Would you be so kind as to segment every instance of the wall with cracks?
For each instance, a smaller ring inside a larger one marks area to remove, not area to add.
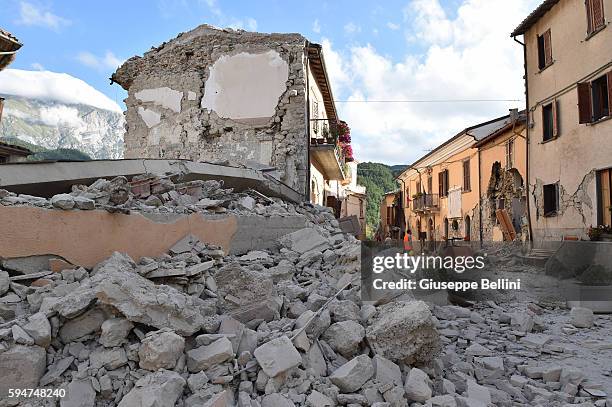
[[[277,168],[280,180],[297,191],[305,191],[308,163],[305,110],[305,38],[298,34],[265,34],[214,28],[205,24],[180,35],[143,55],[129,58],[111,78],[128,91],[126,119],[125,158],[160,158],[187,159],[199,161],[242,163],[253,162]]]
[[[595,183],[596,169],[586,173],[576,188],[571,191],[562,179],[551,182],[536,178],[534,183],[529,188],[529,194],[532,204],[531,210],[532,214],[531,218],[534,236],[535,240],[560,240],[565,237],[574,236],[583,239],[588,239],[587,233],[588,227],[597,224],[596,197],[596,187]],[[543,189],[545,184],[554,183],[558,183],[558,209],[553,216],[544,216],[544,194]]]

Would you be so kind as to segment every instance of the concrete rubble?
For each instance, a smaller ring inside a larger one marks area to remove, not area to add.
[[[329,209],[306,204],[296,205],[259,196],[222,190],[219,182],[196,183],[197,197],[176,192],[178,187],[163,180],[157,193],[141,194],[126,180],[97,181],[93,186],[73,188],[72,194],[49,200],[6,194],[1,203],[11,205],[39,205],[56,211],[92,209],[69,200],[90,199],[95,207],[110,210],[192,211],[290,211],[304,215],[307,227],[278,239],[272,248],[229,255],[219,248],[187,235],[159,257],[134,259],[118,252],[92,268],[75,267],[19,279],[24,274],[11,268],[0,273],[0,406],[47,406],[193,407],[372,406],[612,406],[612,371],[608,362],[612,357],[612,319],[606,315],[593,315],[589,310],[528,302],[480,302],[470,308],[431,305],[421,301],[395,301],[382,305],[361,302],[358,240],[341,232]],[[21,402],[8,398],[8,388],[66,388],[67,396],[62,399],[28,399]],[[250,196],[246,205],[238,203]]]

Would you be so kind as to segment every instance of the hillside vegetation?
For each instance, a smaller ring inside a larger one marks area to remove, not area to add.
[[[384,164],[367,162],[358,164],[358,175],[357,184],[367,187],[367,202],[366,211],[367,233],[368,237],[372,236],[378,226],[380,218],[379,206],[384,194],[387,192],[397,189],[398,185],[394,178],[394,172],[392,168]],[[395,171],[400,171],[398,166],[394,166]]]

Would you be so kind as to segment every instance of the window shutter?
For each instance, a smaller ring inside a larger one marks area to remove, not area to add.
[[[578,97],[579,121],[580,124],[589,123],[592,121],[592,104],[591,97],[590,84],[586,82],[584,83],[578,83],[577,87]]]
[[[551,31],[549,28],[544,34],[544,38],[545,60],[545,65],[547,66],[551,64],[552,62],[552,48],[551,35]]]
[[[600,28],[605,24],[604,17],[603,3],[602,0],[590,0],[592,9],[592,31],[596,30]]]
[[[612,71],[611,71],[607,73],[607,81],[608,101],[608,115],[612,117]]]
[[[558,105],[558,101],[554,100],[552,104],[553,125],[553,135],[552,133],[553,138],[554,138],[558,137],[559,133],[559,124]]]
[[[587,34],[591,34],[594,30],[593,21],[593,0],[586,0],[585,2],[587,18]]]
[[[444,191],[443,186],[444,172],[440,172],[438,175],[439,181],[438,179],[439,187],[439,195],[440,197],[444,196],[443,191]]]

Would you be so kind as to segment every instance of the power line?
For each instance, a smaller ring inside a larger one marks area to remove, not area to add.
[[[416,99],[412,100],[335,100],[334,103],[471,103],[494,102],[520,102],[520,99],[436,99]]]

